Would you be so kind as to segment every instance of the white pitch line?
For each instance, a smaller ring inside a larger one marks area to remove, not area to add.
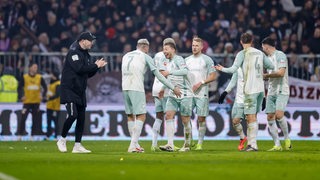
[[[0,180],[18,180],[18,179],[12,176],[6,174],[2,172],[0,172]]]

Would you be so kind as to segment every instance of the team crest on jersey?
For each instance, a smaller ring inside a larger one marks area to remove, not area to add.
[[[76,54],[71,57],[73,61],[79,60],[79,56]]]
[[[162,63],[165,65],[163,66],[167,66],[167,62]]]

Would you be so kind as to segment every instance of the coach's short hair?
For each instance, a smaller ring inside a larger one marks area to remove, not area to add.
[[[276,41],[269,36],[267,37],[262,40],[262,44],[266,44],[271,46],[274,47],[276,46]]]
[[[248,33],[243,33],[240,38],[241,42],[244,44],[249,44],[253,42],[253,38],[252,34]]]

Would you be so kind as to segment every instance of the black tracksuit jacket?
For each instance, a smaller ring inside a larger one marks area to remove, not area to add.
[[[69,52],[67,53],[62,72],[60,89],[61,99],[60,104],[70,103],[74,103],[81,106],[86,106],[87,104],[86,99],[86,95],[87,79],[93,76],[99,69],[97,65],[91,61],[91,57],[87,50],[82,49],[76,40],[70,47]]]

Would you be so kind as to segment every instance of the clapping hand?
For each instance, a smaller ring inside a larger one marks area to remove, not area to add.
[[[104,67],[107,63],[103,58],[102,58],[98,60],[94,63],[98,66],[98,68]]]

